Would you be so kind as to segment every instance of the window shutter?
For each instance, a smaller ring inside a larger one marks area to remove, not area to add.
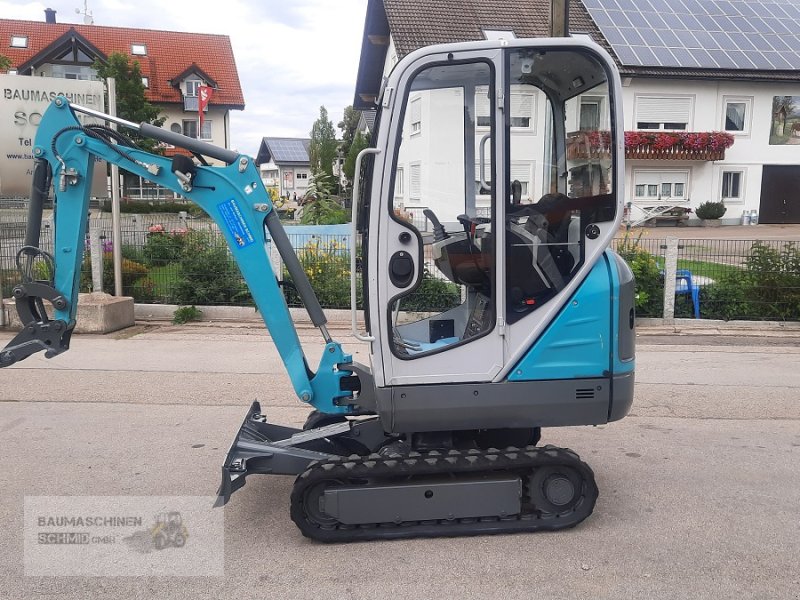
[[[488,86],[476,86],[475,107],[476,117],[490,117],[490,103],[488,95]]]
[[[533,95],[529,94],[519,94],[511,93],[511,117],[533,117]]]
[[[421,122],[421,99],[416,99],[411,102],[411,123]]]
[[[638,96],[636,100],[636,122],[675,123],[691,123],[692,97],[660,97]]]
[[[410,186],[409,195],[411,199],[419,200],[421,196],[421,164],[412,164],[410,167]]]
[[[532,164],[513,164],[510,166],[511,180],[519,180],[520,182],[531,183],[532,178],[531,176]]]

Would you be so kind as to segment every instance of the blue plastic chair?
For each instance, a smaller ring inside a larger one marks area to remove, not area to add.
[[[700,301],[699,296],[700,286],[693,281],[691,272],[688,270],[681,270],[676,270],[676,283],[675,294],[691,294],[691,296],[694,312],[694,317],[699,320],[700,317]]]

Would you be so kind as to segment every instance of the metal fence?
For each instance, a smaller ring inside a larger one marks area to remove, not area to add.
[[[778,241],[674,239],[631,235],[614,241],[614,248],[629,262],[637,278],[637,315],[645,317],[695,317],[717,319],[777,320],[800,321],[800,242]],[[123,215],[122,243],[123,265],[123,293],[134,297],[137,302],[194,305],[250,305],[253,301],[216,225],[208,221],[193,221],[166,215]],[[349,307],[350,252],[353,247],[349,233],[329,234],[307,228],[289,226],[286,231],[324,308]],[[25,222],[0,222],[0,287],[5,298],[20,279],[13,262],[16,252],[23,245]],[[98,229],[104,252],[103,290],[113,291],[110,218],[92,218],[90,226]],[[426,252],[426,302],[438,303],[436,295],[459,296],[458,287],[439,279],[430,255]],[[276,250],[268,241],[267,248],[273,272],[283,281],[289,278]],[[87,252],[82,263],[81,290],[92,290],[91,266]],[[41,234],[41,249],[53,252],[52,223],[45,221]],[[300,300],[289,284],[283,288],[289,305],[298,306]],[[667,274],[678,274],[673,284]]]
[[[615,240],[614,246],[632,267],[637,278],[637,315],[647,317],[694,317],[730,320],[734,319],[800,321],[800,241],[758,240],[740,240],[654,239],[634,235]],[[667,286],[666,273],[677,273],[677,283]],[[670,290],[674,290],[674,312],[670,311]],[[668,250],[673,245],[677,251],[672,255]]]

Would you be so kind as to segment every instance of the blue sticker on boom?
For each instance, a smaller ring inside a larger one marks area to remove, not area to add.
[[[253,243],[255,240],[234,198],[218,204],[218,209],[228,230],[239,248],[244,248]]]

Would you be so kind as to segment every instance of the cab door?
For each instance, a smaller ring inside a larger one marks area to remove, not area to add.
[[[381,200],[371,203],[369,253],[371,259],[369,294],[371,328],[376,338],[372,348],[374,373],[379,386],[489,381],[504,367],[503,321],[496,308],[503,305],[498,281],[502,228],[494,225],[498,217],[497,200],[505,193],[495,174],[498,164],[497,149],[503,147],[501,122],[502,118],[502,54],[500,49],[436,52],[435,48],[418,52],[418,59],[401,63],[392,75],[384,93],[382,123],[376,146],[385,150],[376,157],[372,196]]]

